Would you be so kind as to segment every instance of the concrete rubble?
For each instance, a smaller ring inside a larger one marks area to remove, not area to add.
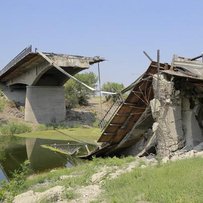
[[[64,192],[65,188],[61,186],[56,186],[54,187],[49,189],[44,192],[34,192],[31,190],[16,196],[13,201],[13,203],[34,203],[41,202],[45,200],[51,202],[60,202],[62,193]]]
[[[190,76],[191,80],[190,82],[187,77],[175,76],[164,71],[159,74],[154,74],[152,83],[154,92],[154,98],[150,102],[151,111],[154,122],[151,128],[152,132],[151,139],[153,138],[153,145],[156,149],[156,154],[162,157],[168,157],[174,159],[173,156],[175,157],[179,154],[179,156],[192,150],[200,151],[203,150],[203,94],[202,96],[203,81],[196,77]],[[193,67],[196,63],[196,60],[193,65],[190,61],[190,66],[187,67],[187,71],[190,71],[192,76],[194,71]],[[179,64],[183,69],[185,66],[184,61],[185,63],[189,60],[184,58],[183,64]],[[141,146],[145,149],[147,146],[149,150],[148,145]],[[199,77],[203,77],[202,73],[200,73]],[[178,153],[177,152],[182,149],[182,153]]]

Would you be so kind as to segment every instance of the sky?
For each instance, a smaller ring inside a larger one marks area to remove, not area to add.
[[[145,50],[155,61],[157,49],[160,49],[160,61],[166,63],[170,63],[174,54],[187,57],[194,57],[200,55],[203,51],[203,27],[202,22],[203,12],[203,1],[198,0],[194,1],[188,0],[172,0],[168,1],[164,0],[104,0],[33,0],[1,0],[0,9],[0,70],[14,57],[22,50],[30,44],[41,51],[90,56],[102,56],[107,60],[100,64],[102,83],[108,82],[117,82],[122,83],[126,86],[136,80],[147,68],[150,62],[143,53]],[[97,66],[92,66],[89,70],[97,73]]]

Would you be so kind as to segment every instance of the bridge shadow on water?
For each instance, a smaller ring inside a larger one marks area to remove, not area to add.
[[[83,155],[87,153],[96,147],[92,145],[88,146],[83,143],[72,141],[61,140],[39,139],[30,139],[18,138],[14,136],[9,137],[5,136],[0,138],[1,143],[0,154],[0,182],[3,180],[8,180],[12,177],[12,173],[20,168],[21,164],[28,160],[30,161],[30,166],[33,173],[48,170],[59,167],[70,167],[74,166],[83,161],[77,157]]]

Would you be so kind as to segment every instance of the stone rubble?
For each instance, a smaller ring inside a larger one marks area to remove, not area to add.
[[[123,174],[130,172],[136,168],[145,168],[150,166],[152,167],[158,165],[159,161],[158,162],[157,157],[152,154],[151,155],[138,158],[138,157],[133,161],[127,164],[123,168],[119,168],[116,166],[111,167],[107,166],[101,167],[103,168],[98,168],[98,172],[92,175],[91,180],[89,185],[76,188],[75,190],[77,194],[77,198],[72,200],[67,200],[63,198],[63,194],[66,188],[61,186],[56,186],[47,190],[43,192],[35,192],[30,190],[15,197],[13,203],[37,203],[44,200],[52,202],[64,203],[68,202],[73,203],[81,202],[82,203],[88,203],[92,201],[96,201],[100,194],[101,194],[102,190],[101,188],[105,179],[114,179],[118,177]],[[167,163],[171,161],[175,161],[189,158],[198,157],[203,157],[203,151],[193,150],[188,151],[180,150],[170,156],[166,156],[161,159],[161,164]],[[70,175],[64,175],[59,178],[62,180],[74,177]],[[203,145],[203,143],[201,143],[201,148]]]
[[[13,201],[13,203],[39,203],[39,202],[44,200],[52,202],[60,202],[62,200],[61,198],[63,191],[64,193],[65,187],[61,186],[56,186],[54,187],[49,189],[43,192],[35,192],[31,190],[16,196]]]

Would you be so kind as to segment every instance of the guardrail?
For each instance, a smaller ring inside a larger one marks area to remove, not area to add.
[[[13,59],[0,71],[0,76],[1,76],[6,72],[13,66],[17,63],[23,58],[27,55],[32,52],[32,45],[31,45],[27,47],[22,51]]]

